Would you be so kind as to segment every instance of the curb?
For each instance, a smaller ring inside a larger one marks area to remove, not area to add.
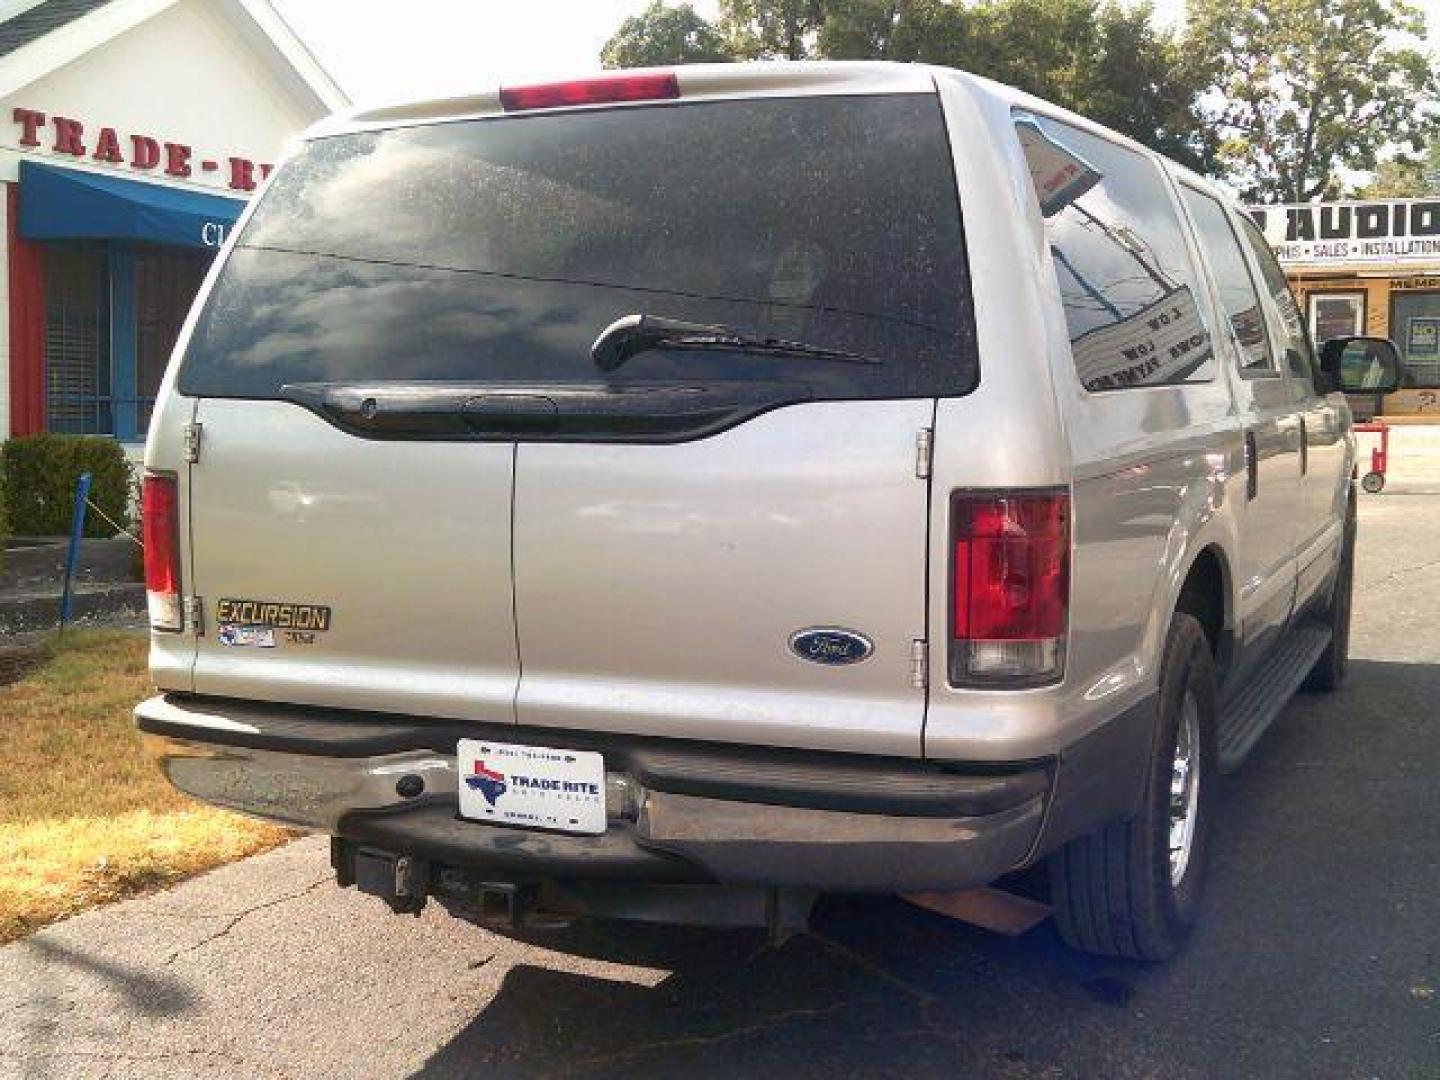
[[[145,585],[129,582],[104,585],[78,585],[73,596],[73,612],[76,620],[124,614],[142,615],[146,609]],[[0,599],[0,635],[52,628],[58,625],[61,598],[58,592]]]

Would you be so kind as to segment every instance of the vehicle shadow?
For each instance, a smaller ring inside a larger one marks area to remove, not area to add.
[[[1397,915],[1391,899],[1373,886],[1433,891],[1440,844],[1436,813],[1407,827],[1403,819],[1424,793],[1399,782],[1406,774],[1422,785],[1440,764],[1440,738],[1424,724],[1440,691],[1440,665],[1359,661],[1339,694],[1296,698],[1239,774],[1222,782],[1216,820],[1218,830],[1205,921],[1180,956],[1165,966],[1086,958],[1065,948],[1048,922],[1018,939],[989,934],[887,897],[827,897],[820,903],[810,932],[772,949],[756,933],[599,924],[533,940],[553,950],[671,972],[653,987],[597,976],[522,964],[510,970],[490,1005],[423,1066],[418,1077],[577,1075],[860,1075],[902,1072],[996,1077],[1325,1075],[1406,1072],[1435,1048],[1424,1018],[1393,1011],[1391,982],[1417,948],[1440,956],[1440,932],[1423,908]],[[1373,778],[1386,786],[1360,809],[1337,795]],[[1345,986],[1344,1005],[1315,987]],[[1394,954],[1397,971],[1380,971]]]
[[[38,935],[15,944],[15,948],[41,954],[47,963],[74,968],[80,972],[96,975],[123,996],[129,1008],[144,1016],[160,1017],[177,1015],[193,1010],[198,1004],[197,995],[183,980],[169,976],[155,976],[144,971],[101,959],[93,953],[79,951],[50,938]]]
[[[70,1037],[67,1031],[78,1003],[65,990],[65,977],[57,968],[71,968],[80,974],[94,975],[123,998],[125,1009],[133,1009],[138,1017],[149,1019],[175,1016],[194,1011],[200,1004],[198,995],[186,982],[176,977],[151,975],[140,969],[105,960],[92,953],[77,950],[46,936],[34,936],[7,947],[37,955],[55,976],[53,988],[47,985],[26,1002],[23,1011],[9,1014],[6,1022],[19,1025],[26,1053],[18,1065],[18,1075],[27,1080],[43,1080],[56,1074],[56,1053],[62,1051]]]

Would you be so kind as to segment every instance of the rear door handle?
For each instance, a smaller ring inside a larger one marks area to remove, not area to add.
[[[473,396],[461,405],[461,416],[468,427],[478,432],[526,434],[553,431],[558,424],[559,410],[556,402],[551,397],[531,394],[494,394]]]
[[[1244,434],[1244,451],[1246,475],[1246,491],[1247,501],[1254,500],[1258,493],[1258,458],[1256,440],[1253,430],[1247,430]]]

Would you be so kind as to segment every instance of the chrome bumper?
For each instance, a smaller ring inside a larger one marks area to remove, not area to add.
[[[1043,792],[996,813],[967,817],[907,816],[780,805],[648,790],[625,772],[607,772],[607,832],[599,837],[536,832],[456,819],[456,760],[454,755],[425,750],[361,757],[332,757],[225,744],[210,738],[145,734],[146,745],[174,786],[199,799],[250,814],[445,863],[499,869],[497,876],[524,878],[585,876],[643,878],[651,867],[659,879],[789,886],[842,891],[906,891],[966,888],[984,884],[1023,863],[1039,833],[1046,802]],[[221,737],[230,718],[200,713],[156,697],[137,708],[137,719],[166,720],[172,728],[179,718]],[[402,777],[420,777],[423,791],[407,780],[408,797],[396,789]]]

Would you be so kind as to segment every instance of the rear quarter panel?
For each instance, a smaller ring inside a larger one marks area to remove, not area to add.
[[[1156,685],[1160,650],[1178,592],[1195,554],[1211,543],[1232,551],[1235,537],[1233,499],[1244,498],[1243,458],[1226,372],[1203,384],[1087,393],[1077,378],[1051,254],[1012,121],[1013,101],[968,77],[941,77],[942,95],[952,127],[973,278],[981,365],[981,386],[967,398],[940,401],[937,409],[935,482],[931,518],[930,631],[933,676],[926,730],[926,755],[938,759],[1011,760],[1054,754],[1144,698]],[[1014,691],[983,691],[950,687],[944,676],[949,614],[948,495],[955,488],[1069,485],[1074,535],[1068,652],[1064,680],[1056,687]],[[1213,332],[1214,315],[1205,289],[1201,307]],[[1107,136],[1079,117],[1057,117]]]

